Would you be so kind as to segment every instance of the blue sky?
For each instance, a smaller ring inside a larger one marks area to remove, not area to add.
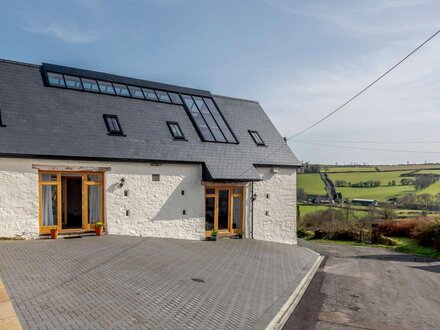
[[[258,100],[283,135],[289,136],[303,129],[344,102],[440,28],[440,1],[416,0],[345,1],[223,1],[169,0],[111,0],[21,1],[2,1],[0,8],[0,57],[32,63],[47,62],[90,69],[209,90],[214,93]],[[422,151],[426,153],[358,150],[306,144],[299,141],[288,142],[301,160],[330,163],[379,163],[440,162],[440,143],[412,143],[429,141],[440,142],[440,38],[439,36],[390,76],[338,114],[296,140],[325,141],[317,143],[365,148]],[[352,143],[360,142],[381,141],[376,144]]]

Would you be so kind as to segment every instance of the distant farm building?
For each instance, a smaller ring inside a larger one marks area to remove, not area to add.
[[[352,203],[353,205],[368,206],[377,206],[378,204],[379,203],[375,200],[371,199],[352,199]]]

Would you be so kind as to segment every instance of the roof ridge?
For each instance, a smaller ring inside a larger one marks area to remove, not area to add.
[[[19,65],[31,67],[38,68],[40,67],[40,65],[34,64],[23,62],[11,60],[0,58],[0,63],[5,63]]]
[[[260,103],[256,100],[254,100],[242,98],[228,96],[215,94],[212,94],[213,97],[215,97],[227,99],[246,102],[251,102],[257,104],[259,104]]]

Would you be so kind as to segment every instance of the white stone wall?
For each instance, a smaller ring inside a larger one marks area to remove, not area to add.
[[[32,169],[31,162],[12,159],[6,159],[0,158],[0,237],[16,237],[29,238],[38,237],[39,233],[38,212],[38,175],[36,171]]]
[[[272,168],[257,168],[258,172],[262,175],[264,181],[254,182],[254,192],[257,196],[253,204],[253,235],[254,239],[291,244],[297,244],[296,229],[296,169],[280,168],[280,173],[272,173]]]
[[[18,159],[6,159],[0,158],[0,237],[19,237],[30,238],[39,236],[38,211],[38,170],[32,168],[32,164],[71,166],[100,166],[111,167],[111,171],[105,173],[105,193],[106,227],[109,234],[179,238],[192,239],[204,239],[204,188],[201,184],[202,169],[200,165],[166,164],[159,166],[153,166],[148,163],[88,162],[57,160]],[[152,182],[152,174],[160,174],[160,181]],[[117,187],[122,177],[126,183],[122,188]],[[128,190],[128,196],[124,197],[124,190]],[[125,211],[129,211],[128,217]]]

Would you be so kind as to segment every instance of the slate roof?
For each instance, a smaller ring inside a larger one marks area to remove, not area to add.
[[[0,156],[9,156],[98,160],[131,161],[186,162],[203,164],[204,178],[214,180],[260,180],[254,165],[262,165],[295,167],[301,165],[259,104],[258,102],[213,95],[214,99],[238,140],[239,144],[233,144],[202,142],[183,106],[44,86],[42,66],[0,60],[0,107],[3,123],[6,127],[0,127]],[[141,84],[174,91],[179,90],[196,95],[211,95],[209,92],[112,75],[106,75],[116,81]],[[118,116],[126,137],[108,135],[102,114],[112,114]],[[187,141],[172,140],[166,121],[178,121]],[[247,130],[257,130],[267,146],[257,146]],[[86,71],[92,75],[97,72]]]

